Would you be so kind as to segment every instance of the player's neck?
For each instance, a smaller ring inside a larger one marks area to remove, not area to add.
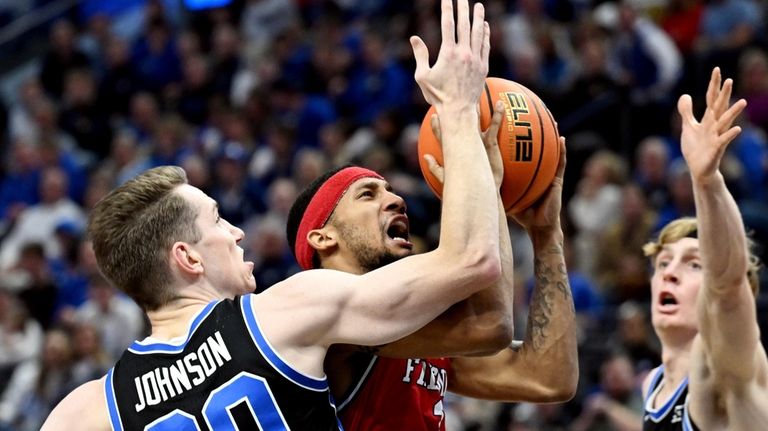
[[[690,352],[693,342],[697,334],[696,330],[691,328],[677,327],[668,327],[666,328],[655,328],[655,331],[661,343],[663,352],[666,351],[676,355]]]
[[[331,256],[326,259],[324,259],[321,266],[326,269],[331,269],[348,273],[361,275],[367,272],[360,266],[355,259],[345,259],[342,255],[336,254],[338,255]]]
[[[152,331],[150,337],[163,341],[168,341],[178,337],[184,336],[188,333],[191,321],[210,301],[196,298],[183,298],[178,299],[156,311],[147,312]]]
[[[690,343],[687,347],[683,346],[662,346],[662,362],[664,366],[664,379],[667,384],[676,387],[682,379],[688,375],[691,349]]]

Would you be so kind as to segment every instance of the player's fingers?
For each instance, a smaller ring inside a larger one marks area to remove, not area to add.
[[[742,99],[733,104],[727,111],[722,114],[718,120],[717,124],[717,128],[718,132],[722,133],[731,126],[733,122],[736,118],[745,108],[747,104],[746,100]]]
[[[429,71],[429,55],[427,46],[419,36],[411,36],[410,41],[414,54],[414,58],[416,62],[416,68],[414,76],[417,82]]]
[[[566,137],[561,136],[559,140],[560,144],[560,157],[557,168],[556,177],[562,179],[564,175],[567,162],[566,147]]]
[[[485,69],[486,76],[488,72],[487,70],[489,61],[490,45],[490,27],[488,22],[484,20],[483,25],[483,39],[481,53],[481,60],[482,64]]]
[[[429,170],[432,174],[437,179],[442,183],[444,179],[444,169],[436,160],[431,154],[426,154],[423,156],[427,163]]]
[[[721,83],[720,84],[721,78],[720,71],[719,67],[715,67],[712,71],[706,94],[706,99],[707,107],[712,107],[716,100],[720,89]]]
[[[727,145],[740,134],[742,130],[740,126],[734,126],[728,130],[724,133],[720,135],[720,145],[725,146]]]
[[[485,22],[484,17],[484,6],[480,3],[476,3],[474,6],[471,34],[471,44],[472,52],[479,57],[482,56],[484,32],[484,26]]]
[[[490,125],[483,133],[483,134],[491,137],[498,136],[498,134],[502,118],[503,118],[504,106],[503,102],[499,100],[495,103],[493,108],[493,112]],[[498,137],[493,139],[484,139],[484,142],[487,148],[491,146],[498,145]]]
[[[692,106],[692,100],[690,95],[684,94],[679,98],[678,103],[678,111],[682,118],[683,122],[695,123],[696,121],[693,115]]]
[[[453,0],[441,0],[441,25],[442,45],[451,44],[455,44],[456,42],[455,25],[453,9]]]
[[[725,112],[728,106],[732,92],[733,80],[729,78],[730,79],[726,79],[718,96],[716,100],[714,109],[717,120]]]
[[[456,21],[457,41],[459,45],[470,46],[470,24],[468,0],[457,0],[456,10],[457,8]]]
[[[433,114],[430,118],[430,124],[433,134],[440,143],[441,141],[441,135],[440,128],[439,117],[437,114]]]

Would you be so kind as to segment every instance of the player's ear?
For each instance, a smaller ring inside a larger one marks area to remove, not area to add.
[[[311,230],[307,236],[307,240],[312,248],[318,251],[323,251],[331,249],[337,245],[337,235],[335,230],[330,225],[326,225],[325,227],[318,229]]]
[[[169,261],[173,265],[175,265],[178,269],[184,273],[193,274],[201,274],[203,271],[203,263],[200,254],[192,247],[187,243],[179,241],[173,244]]]

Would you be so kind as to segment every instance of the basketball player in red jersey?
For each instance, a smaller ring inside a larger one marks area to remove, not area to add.
[[[473,397],[497,400],[546,402],[565,401],[575,393],[578,377],[574,310],[564,262],[559,214],[565,159],[565,146],[561,141],[561,157],[555,181],[542,199],[530,209],[515,217],[527,230],[533,241],[535,252],[536,284],[531,305],[526,339],[518,350],[511,349],[512,323],[512,253],[503,205],[499,196],[500,254],[502,258],[502,282],[458,304],[417,332],[394,343],[375,347],[333,345],[326,358],[325,368],[343,425],[349,430],[445,430],[442,401],[446,390]],[[319,178],[300,195],[291,210],[288,226],[289,241],[303,269],[319,267],[361,274],[411,254],[404,203],[382,178],[363,178],[354,183],[340,196],[326,196],[318,193],[326,183],[350,168],[341,168]],[[297,234],[297,227],[307,215],[305,207],[316,199],[339,201],[326,215],[327,222],[307,234]],[[496,138],[504,106],[496,106],[492,126],[483,134],[497,185],[501,183],[503,168]],[[430,167],[437,178],[443,179],[442,169],[430,158]],[[426,62],[426,49],[415,43],[418,61]],[[434,118],[433,129],[439,131]]]
[[[755,301],[758,285],[758,261],[752,256],[737,204],[727,188],[719,166],[728,144],[740,133],[740,127],[731,127],[734,120],[747,104],[742,99],[728,107],[732,86],[730,78],[721,88],[720,70],[716,68],[712,74],[706,97],[707,108],[700,123],[694,118],[690,95],[680,97],[678,108],[682,118],[682,152],[691,173],[697,217],[672,221],[662,230],[658,240],[645,246],[645,253],[651,257],[654,269],[652,280],[652,322],[662,344],[662,365],[650,373],[643,386],[646,402],[642,428],[647,431],[675,430],[740,431],[768,429],[768,360],[760,340]]]

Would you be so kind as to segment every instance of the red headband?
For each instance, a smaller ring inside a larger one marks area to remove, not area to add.
[[[383,179],[383,177],[374,171],[359,167],[349,167],[341,170],[329,178],[317,191],[306,208],[298,229],[295,245],[295,255],[300,267],[305,270],[313,268],[312,259],[315,251],[310,245],[307,239],[307,235],[311,230],[323,227],[343,195],[352,183],[361,178],[374,178]]]

